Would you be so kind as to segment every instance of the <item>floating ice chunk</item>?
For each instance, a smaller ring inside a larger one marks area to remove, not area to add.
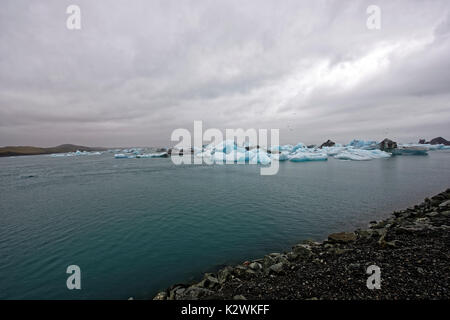
[[[266,165],[271,163],[271,159],[265,151],[259,150],[257,154],[257,159],[259,164],[261,164]]]
[[[304,149],[308,148],[302,143],[300,142],[295,146],[294,146],[291,152],[295,152],[300,149]]]
[[[212,157],[213,160],[217,163],[224,163],[224,162],[228,163],[232,163],[237,162],[237,152],[234,151],[229,153],[219,152],[215,152]]]
[[[254,157],[249,161],[255,161],[259,164],[261,164],[266,165],[271,163],[271,159],[266,152],[260,149],[258,151],[254,153]]]
[[[334,156],[334,158],[342,160],[365,161],[381,158],[388,158],[392,155],[390,153],[382,151],[377,149],[371,150],[358,149],[352,148],[346,148],[346,149]]]
[[[428,150],[430,150],[427,146],[423,146],[403,145],[398,147],[398,148],[393,150],[393,154],[396,155],[426,155],[428,154]]]
[[[388,158],[391,157],[392,154],[388,152],[383,151],[378,149],[373,149],[375,150],[367,150],[368,154],[374,159],[384,158]]]
[[[205,151],[195,154],[196,157],[205,158],[211,159],[213,155],[213,154],[211,149],[206,149]]]
[[[293,151],[294,147],[291,145],[290,144],[281,146],[280,147],[279,151],[286,151],[290,153]]]
[[[249,163],[254,164],[261,164],[265,165],[270,164],[272,160],[268,154],[267,152],[262,149],[253,149],[248,152],[248,159]]]
[[[237,151],[236,154],[236,162],[243,163],[249,161],[249,152],[246,151],[244,152]]]
[[[199,148],[195,146],[193,146],[192,149],[194,154],[198,154],[203,152],[203,149],[201,148]]]
[[[217,163],[223,163],[221,162],[232,163],[237,163],[235,162],[243,163],[247,162],[254,155],[250,152],[245,152],[233,151],[229,153],[217,152],[216,152],[211,156],[213,160]]]
[[[284,151],[280,153],[272,153],[271,155],[271,159],[273,160],[284,161],[289,160],[289,152]]]
[[[76,152],[60,153],[51,154],[50,156],[53,157],[70,157],[77,156],[94,155],[99,155],[103,154],[100,152],[95,152],[81,151],[77,150]]]
[[[345,160],[362,161],[367,161],[372,159],[373,158],[366,156],[368,155],[362,155],[348,151],[346,150],[334,156],[334,158],[341,160]]]
[[[368,150],[375,149],[377,146],[377,142],[375,141],[367,141],[354,139],[346,146],[350,146],[355,148]]]
[[[127,158],[129,157],[125,154],[119,153],[121,154],[116,154],[115,153],[114,158],[119,159]]]
[[[227,161],[226,160],[226,153],[221,152],[217,152],[217,150],[212,156],[212,160],[213,160],[218,163],[223,162]]]
[[[220,152],[229,153],[235,150],[237,146],[233,140],[226,140],[217,144],[214,148],[214,149],[216,152]]]
[[[345,147],[339,146],[341,147],[332,146],[334,147],[323,147],[321,151],[327,153],[328,156],[334,156],[345,150]]]
[[[316,161],[326,161],[327,159],[327,154],[319,152],[316,152],[305,151],[301,152],[298,152],[289,156],[289,160],[293,162],[297,162]]]
[[[279,156],[279,161],[284,161],[289,160],[289,153],[284,151],[280,153]]]
[[[398,147],[400,149],[407,149],[426,150],[439,150],[446,149],[450,148],[450,146],[446,146],[442,144],[430,145],[432,144],[420,144],[410,143],[407,143],[403,144],[399,144]]]
[[[229,153],[227,153],[225,157],[225,161],[228,163],[232,163],[237,162],[237,152],[233,150]]]
[[[167,152],[164,152],[160,153],[156,153],[144,154],[140,154],[136,155],[136,158],[159,158],[168,157],[168,153]]]
[[[236,145],[235,150],[238,152],[243,153],[247,152],[246,148],[245,147],[237,146]]]
[[[136,158],[137,156],[133,154],[126,154],[120,153],[122,154],[116,154],[115,153],[114,158],[119,159],[127,159]]]

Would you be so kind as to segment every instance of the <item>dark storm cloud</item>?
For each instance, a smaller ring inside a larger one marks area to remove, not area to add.
[[[420,137],[430,138],[439,135],[450,137],[450,109],[448,105],[450,94],[450,21],[448,1],[302,1],[128,1],[15,1],[2,1],[0,16],[0,145],[31,144],[47,146],[68,142],[93,145],[167,145],[173,129],[180,127],[191,128],[193,120],[203,120],[205,127],[230,128],[279,128],[282,142],[318,142],[329,137],[344,143],[354,137],[376,139],[388,136],[401,141],[413,141]],[[66,7],[71,4],[80,5],[82,17],[82,30],[72,32],[66,28]],[[366,9],[371,3],[381,7],[381,30],[368,30]]]

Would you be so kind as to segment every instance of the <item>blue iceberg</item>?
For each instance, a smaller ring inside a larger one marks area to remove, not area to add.
[[[289,155],[289,160],[293,162],[298,162],[317,161],[325,161],[329,158],[328,157],[326,153],[310,151],[302,151]]]

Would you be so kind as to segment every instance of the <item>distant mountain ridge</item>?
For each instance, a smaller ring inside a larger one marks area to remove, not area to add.
[[[60,153],[74,152],[78,150],[81,151],[102,151],[107,150],[107,148],[101,147],[89,147],[77,145],[69,144],[64,144],[54,147],[45,148],[29,146],[12,146],[0,147],[0,157],[14,156],[33,155],[47,154]]]

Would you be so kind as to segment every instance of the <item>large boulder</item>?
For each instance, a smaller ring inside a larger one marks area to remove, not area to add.
[[[331,147],[335,145],[335,142],[332,141],[328,139],[326,142],[322,143],[322,146],[321,144],[320,148],[327,147]]]
[[[397,143],[387,138],[386,138],[378,144],[379,149],[383,151],[390,151],[397,148]]]
[[[283,270],[284,266],[282,262],[275,264],[270,266],[269,271],[269,272],[279,274],[277,273],[281,273]]]

